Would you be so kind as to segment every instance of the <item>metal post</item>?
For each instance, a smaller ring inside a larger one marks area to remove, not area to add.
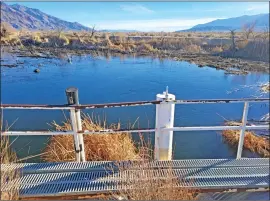
[[[81,118],[80,111],[81,110],[72,110],[74,111],[74,115],[76,122],[76,135],[77,137],[74,136],[75,146],[76,147],[76,139],[78,140],[79,148],[79,149],[76,148],[76,153],[79,152],[79,155],[82,161],[84,162],[86,161],[85,156],[84,142],[83,138],[83,134],[78,134],[77,132],[82,130]],[[78,90],[77,88],[71,87],[66,89],[66,92],[68,103],[73,105],[74,104],[79,105]]]
[[[238,147],[237,154],[237,159],[240,159],[242,155],[242,151],[244,142],[245,133],[247,120],[248,114],[249,103],[247,102],[245,102],[244,107],[242,119],[242,128],[240,132]]]
[[[165,127],[166,128],[173,128],[174,124],[174,118],[175,104],[162,104],[162,103],[156,105],[156,124],[155,128],[157,129],[155,133],[155,159],[158,160],[171,160],[172,158],[172,153],[173,135],[173,131],[161,131],[160,129]],[[157,100],[165,101],[175,100],[175,95],[171,94],[168,94],[168,87],[165,93],[164,91],[163,94],[157,94],[156,97]]]

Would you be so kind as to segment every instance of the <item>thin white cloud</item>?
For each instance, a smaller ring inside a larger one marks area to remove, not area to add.
[[[198,24],[203,24],[217,19],[218,18],[202,18],[198,19],[165,19],[145,20],[137,20],[117,21],[111,21],[95,23],[97,24],[99,29],[102,30],[106,29],[107,30],[113,30],[120,29],[129,30],[148,31],[173,31],[187,29],[192,27]],[[218,19],[223,19],[224,18],[220,18]]]
[[[142,5],[138,4],[127,4],[123,5],[120,5],[121,10],[132,13],[137,14],[152,13],[154,13],[154,11]]]
[[[259,11],[266,12],[268,11],[269,13],[269,4],[267,3],[259,3],[255,4],[251,4],[247,7],[246,11]]]

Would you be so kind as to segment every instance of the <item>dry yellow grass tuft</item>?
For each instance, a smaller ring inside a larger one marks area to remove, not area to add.
[[[19,185],[17,182],[17,184],[13,182],[19,178],[19,174],[17,171],[11,170],[9,171],[1,171],[1,188],[5,187],[6,185],[10,185],[8,191],[2,191],[2,188],[1,191],[1,200],[18,200],[19,196],[18,185]],[[0,148],[1,160],[1,164],[14,163],[16,160],[16,154],[11,150],[10,145],[9,138],[5,136],[1,136],[1,140],[0,144],[1,144]]]
[[[269,94],[270,90],[270,86],[269,81],[268,83],[261,85],[261,90],[264,92],[268,92]]]
[[[189,45],[186,47],[185,48],[186,51],[192,53],[198,53],[202,51],[201,47],[198,45],[193,44]]]
[[[223,48],[221,47],[215,46],[217,47],[215,47],[210,50],[214,53],[218,53],[223,52]]]
[[[257,136],[252,132],[248,131],[245,132],[244,144],[244,148],[257,153],[263,157],[270,157],[270,152],[269,154],[270,149],[269,140],[263,137]],[[240,131],[234,130],[226,130],[222,132],[222,134],[225,140],[226,141],[230,144],[234,146],[237,146],[239,141],[240,133]],[[235,122],[228,122],[225,124],[233,126],[235,125],[239,125],[239,123]]]
[[[103,134],[97,135],[93,134],[89,135],[84,135],[84,142],[85,146],[86,160],[90,161],[111,160],[133,160],[138,159],[139,155],[139,151],[136,147],[129,133],[117,133],[115,134]],[[44,155],[41,156],[44,161],[54,162],[65,161],[75,161],[75,156],[73,136],[69,135],[65,135],[61,136],[53,136],[49,141],[44,151]],[[101,130],[105,127],[97,123],[93,122],[91,118],[87,115],[82,115],[82,124],[83,130]],[[56,130],[60,131],[71,130],[71,126],[69,121],[63,123],[63,125],[59,125],[55,122],[52,123],[52,125]],[[119,128],[119,125],[111,125],[110,128]]]
[[[248,44],[249,41],[246,39],[245,40],[241,40],[237,41],[237,47],[240,49],[245,48]]]

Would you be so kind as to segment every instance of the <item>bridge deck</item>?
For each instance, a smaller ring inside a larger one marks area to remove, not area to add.
[[[1,171],[5,171],[17,169],[23,172],[22,176],[14,182],[19,184],[20,192],[20,197],[60,196],[67,195],[104,193],[129,188],[129,183],[148,178],[155,179],[165,179],[169,175],[173,175],[173,177],[181,179],[180,185],[184,187],[213,190],[269,188],[269,159],[256,158],[250,159],[241,158],[243,159],[207,159],[185,160],[162,161],[142,162],[137,161],[109,162],[102,161],[100,162],[91,162],[79,163],[75,162],[47,163],[28,163],[1,165]],[[8,191],[11,185],[5,185],[1,187],[2,191]]]

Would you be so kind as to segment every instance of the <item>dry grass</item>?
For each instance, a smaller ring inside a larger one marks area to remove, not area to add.
[[[194,53],[199,53],[203,50],[202,49],[199,45],[190,44],[192,45],[187,46],[186,48],[187,52]]]
[[[265,137],[256,136],[253,132],[247,131],[245,133],[244,144],[244,148],[257,153],[263,157],[270,157],[269,151],[270,151],[269,139],[263,138]],[[225,130],[227,131],[223,131],[222,134],[225,140],[226,141],[230,144],[234,146],[238,146],[240,131],[234,130]],[[234,126],[236,125],[240,125],[239,123],[235,122],[227,122],[226,125]]]
[[[269,94],[270,90],[270,86],[269,81],[268,83],[261,85],[261,90],[266,93],[268,92]]]
[[[140,168],[135,171],[131,171],[127,172],[120,169],[121,174],[124,175],[122,181],[123,186],[120,192],[111,194],[115,197],[126,200],[193,200],[197,192],[195,190],[191,190],[187,188],[179,187],[185,183],[175,176],[173,171],[171,168],[167,169],[160,169],[150,170],[149,164],[149,160],[143,160],[141,164]]]
[[[19,178],[19,174],[17,171],[11,170],[9,171],[1,171],[1,188],[5,186],[6,185],[10,185],[8,191],[2,191],[2,188],[1,191],[1,200],[18,200],[19,196],[18,187],[19,184],[14,184],[14,181],[18,179]],[[1,136],[1,145],[0,149],[1,159],[1,164],[3,164],[14,163],[16,160],[16,154],[11,150],[10,145],[9,138],[5,136]]]
[[[244,40],[240,40],[237,42],[237,46],[240,50],[241,49],[245,48],[248,44],[249,41],[246,39]]]
[[[88,135],[84,135],[84,142],[85,146],[86,160],[90,161],[127,160],[133,160],[138,159],[139,155],[139,151],[132,140],[130,134],[126,133],[118,133],[114,134],[102,134],[98,135],[92,134]],[[69,135],[64,135],[62,136],[53,136],[48,143],[43,155],[42,156],[42,160],[52,162],[63,161],[75,161],[75,154],[73,140],[73,136]],[[103,130],[106,126],[99,123],[93,122],[91,118],[87,115],[82,115],[82,124],[83,130]],[[55,121],[51,124],[55,130],[62,131],[67,130],[71,130],[71,125],[69,121],[65,121],[62,125],[58,125]],[[115,125],[110,125],[109,128],[119,128],[119,124]]]
[[[254,37],[252,39],[246,40],[242,32],[237,32],[235,36],[235,40],[237,48],[237,52],[233,52],[230,50],[231,44],[230,33],[215,32],[211,33],[198,32],[162,33],[153,32],[145,33],[141,32],[127,33],[117,33],[97,32],[93,35],[89,32],[42,31],[44,32],[31,32],[13,33],[12,36],[8,35],[8,37],[1,37],[1,44],[8,45],[50,47],[64,47],[73,50],[79,49],[84,50],[109,50],[113,52],[122,53],[154,54],[167,52],[168,51],[179,51],[185,53],[195,53],[199,54],[203,53],[214,54],[214,55],[218,54],[225,57],[232,57],[256,60],[259,61],[269,61],[269,35],[262,33],[254,33]]]
[[[221,47],[215,46],[217,47],[212,48],[212,52],[214,53],[218,53],[223,52],[223,48]]]

